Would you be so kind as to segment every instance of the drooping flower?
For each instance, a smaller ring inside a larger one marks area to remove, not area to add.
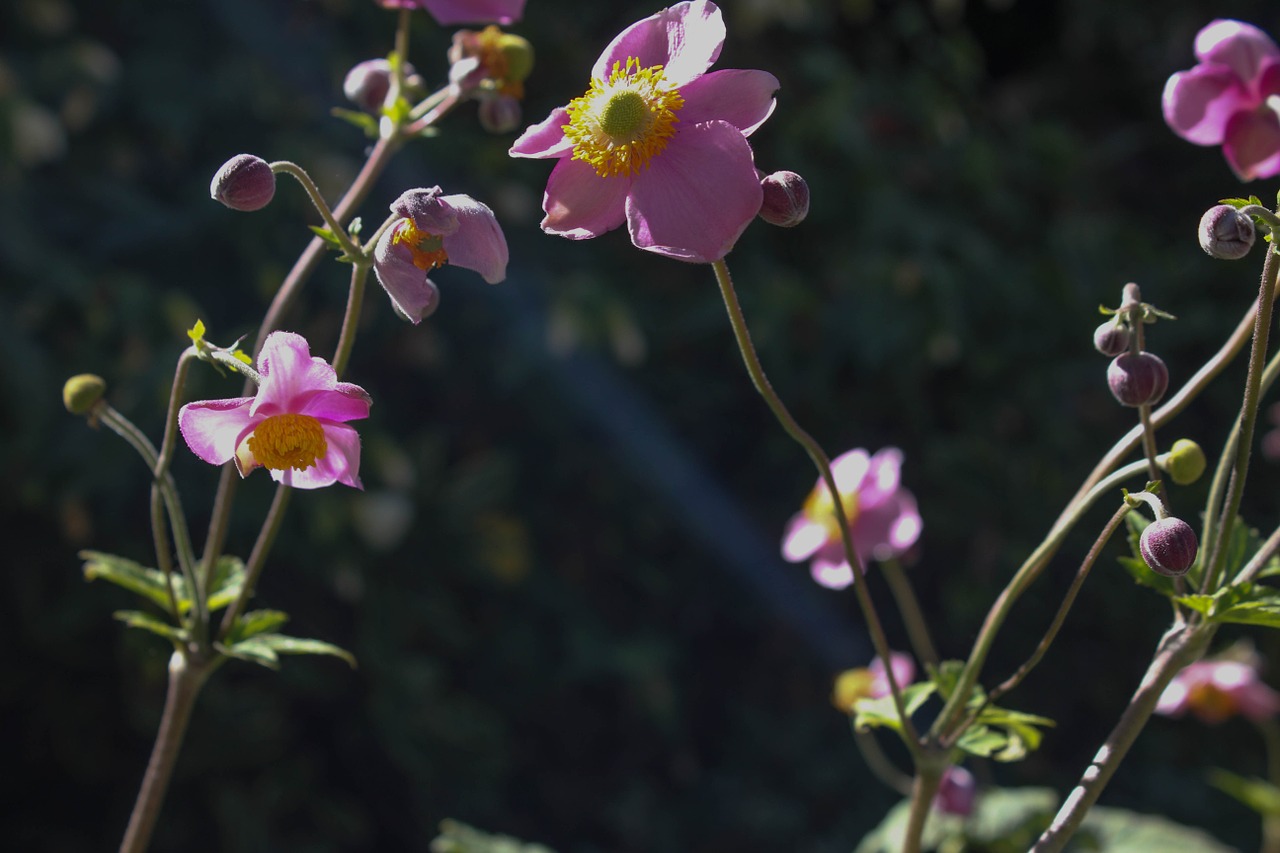
[[[707,70],[719,56],[726,33],[719,8],[705,0],[680,3],[628,27],[615,38],[596,61],[588,91],[525,132],[509,151],[514,157],[558,159],[544,193],[542,230],[572,239],[594,238],[626,223],[633,243],[639,248],[690,262],[710,262],[723,258],[760,209],[763,196],[747,137],[773,112],[778,81],[772,74],[757,70]]]
[[[204,461],[218,465],[234,460],[242,477],[259,466],[268,468],[274,481],[302,489],[320,488],[340,482],[359,489],[360,439],[348,421],[367,418],[372,400],[360,386],[338,381],[334,369],[321,358],[311,357],[308,342],[298,334],[277,331],[268,336],[259,355],[258,368],[262,378],[255,396],[194,402],[181,407],[178,425],[189,448]]]
[[[510,24],[521,18],[526,0],[377,0],[378,4],[385,8],[398,9],[403,8],[428,11],[441,25],[448,25],[464,23],[492,23]]]
[[[490,208],[464,194],[442,195],[439,187],[413,189],[402,194],[389,208],[402,218],[384,232],[375,248],[375,273],[398,312],[416,324],[435,310],[439,300],[439,291],[428,277],[429,272],[448,263],[478,272],[490,285],[504,280],[509,255],[505,237]]]
[[[1268,35],[1250,24],[1228,19],[1217,19],[1201,29],[1195,40],[1195,53],[1200,62],[1190,70],[1175,73],[1169,79],[1163,93],[1163,112],[1167,123],[1181,137],[1200,146],[1221,145],[1229,165],[1242,181],[1280,175],[1280,49]]]
[[[922,529],[922,521],[913,495],[901,485],[900,472],[904,454],[896,448],[884,448],[872,456],[859,447],[833,460],[832,472],[857,554],[864,565],[868,559],[889,559],[902,554],[916,542]],[[788,523],[782,547],[783,556],[790,562],[799,562],[811,558],[811,572],[815,581],[828,588],[843,589],[854,581],[853,569],[845,558],[841,536],[830,492],[820,478],[798,514]]]
[[[874,699],[889,695],[891,691],[883,661],[878,656],[867,666],[843,671],[836,677],[832,694],[832,704],[838,709],[846,713],[852,713],[858,701],[865,698]],[[914,679],[915,665],[911,656],[903,652],[890,651],[890,663],[895,681],[900,689],[909,685]]]
[[[1215,659],[1192,663],[1180,672],[1166,688],[1157,703],[1156,713],[1177,717],[1189,711],[1205,723],[1217,724],[1238,713],[1257,722],[1280,714],[1280,695],[1260,680],[1258,656],[1250,649],[1243,652],[1231,650]]]

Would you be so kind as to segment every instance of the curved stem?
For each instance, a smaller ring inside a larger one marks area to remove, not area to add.
[[[802,447],[813,462],[830,493],[846,557],[855,574],[854,590],[878,656],[882,660],[896,710],[903,725],[904,740],[914,756],[920,751],[918,734],[905,711],[901,688],[893,673],[888,642],[867,588],[864,569],[852,541],[842,502],[826,454],[813,438],[799,426],[773,389],[755,351],[726,263],[722,258],[714,262],[713,267],[741,355],[754,385],[788,435]]]
[[[326,225],[347,256],[354,260],[361,257],[362,250],[351,238],[344,227],[339,223],[308,173],[299,166],[289,161],[279,161],[269,164],[274,173],[285,173],[295,178],[307,193],[316,209],[320,214]]]
[[[228,608],[224,614],[218,635],[220,639],[225,638],[253,595],[268,555],[281,526],[292,488],[281,483],[278,487],[257,539],[246,564],[245,578],[238,597]]]
[[[349,295],[339,338],[332,364],[337,375],[341,377],[347,366],[357,335],[367,279],[370,268],[368,264],[357,263],[353,265],[349,290]]]
[[[193,547],[185,516],[176,487],[170,475],[169,469],[176,451],[178,434],[178,418],[187,376],[192,359],[196,357],[196,349],[187,346],[179,356],[172,385],[162,441],[153,470],[153,522],[156,516],[154,496],[158,490],[164,498],[181,570],[189,583],[201,583],[202,577],[197,573]],[[202,585],[191,587],[193,622],[193,635],[198,643],[204,644],[207,639],[208,614],[206,600],[206,591]],[[159,485],[168,482],[168,489]]]
[[[936,667],[940,660],[914,590],[898,559],[891,558],[880,562],[881,571],[889,586],[899,610],[916,656],[928,667]]]
[[[893,765],[883,751],[873,731],[859,731],[856,726],[851,726],[858,749],[871,772],[886,786],[904,796],[910,796],[914,779]]]

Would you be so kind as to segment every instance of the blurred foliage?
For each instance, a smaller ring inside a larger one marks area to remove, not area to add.
[[[508,139],[484,135],[468,105],[395,161],[365,208],[373,219],[406,187],[437,184],[487,200],[506,227],[513,259],[508,281],[490,289],[466,272],[441,270],[442,310],[419,328],[399,322],[374,288],[348,376],[375,393],[374,416],[363,426],[366,492],[332,489],[296,499],[254,606],[287,608],[297,632],[351,649],[362,664],[290,658],[277,674],[246,665],[224,667],[201,700],[156,839],[156,849],[247,851],[426,850],[445,816],[573,853],[596,851],[850,851],[897,800],[863,769],[843,718],[826,704],[832,675],[870,659],[852,597],[820,592],[775,552],[782,526],[811,486],[814,474],[748,386],[709,270],[636,252],[622,233],[573,244],[536,229],[548,164],[507,158]],[[813,188],[810,220],[788,232],[753,224],[729,260],[772,383],[829,451],[898,444],[926,523],[911,571],[944,657],[964,656],[991,599],[1133,414],[1112,404],[1089,336],[1126,281],[1179,318],[1148,333],[1178,385],[1216,348],[1253,298],[1257,264],[1209,261],[1192,236],[1203,208],[1241,191],[1218,151],[1188,146],[1163,127],[1158,102],[1167,74],[1192,65],[1192,36],[1210,18],[1228,13],[1280,33],[1280,15],[1260,0],[1149,5],[1138,0],[724,0],[729,36],[718,66],[768,68],[782,81],[777,113],[752,139],[761,168],[800,171]],[[63,412],[58,393],[66,376],[89,370],[106,377],[114,406],[157,435],[175,358],[197,316],[220,342],[251,331],[316,220],[301,193],[286,187],[263,212],[237,215],[208,200],[206,184],[221,162],[240,151],[303,163],[334,198],[358,171],[366,139],[331,115],[347,67],[388,51],[395,18],[368,1],[16,0],[0,8],[0,397],[2,504],[8,550],[2,635],[13,663],[0,695],[9,744],[3,818],[14,849],[98,851],[122,833],[158,720],[168,650],[163,641],[112,622],[128,593],[82,580],[75,553],[91,547],[150,564],[146,472],[123,444]],[[1000,782],[1068,787],[1083,769],[1137,681],[1169,612],[1114,564],[1092,577],[1054,648],[1018,692],[1017,706],[1060,722],[1026,763],[998,769]],[[1204,783],[1209,764],[1248,776],[1262,772],[1254,731],[1154,720],[1104,800],[1204,828],[1230,844],[1257,846],[1250,811]],[[520,31],[540,53],[524,109],[529,122],[581,92],[599,49],[654,6],[531,0]],[[1029,593],[992,657],[987,677],[1002,678],[1029,655],[1092,536],[1082,532]],[[346,294],[346,270],[327,264],[287,325],[331,351]],[[1220,447],[1244,369],[1237,364],[1172,433]],[[240,485],[229,550],[244,557],[272,494],[261,474]],[[184,453],[174,467],[198,539],[217,473]],[[409,57],[428,80],[443,82],[449,33],[419,16]],[[1266,532],[1276,519],[1275,471],[1259,462],[1243,514]],[[230,396],[239,384],[196,370],[193,397]],[[1203,484],[1174,496],[1189,515],[1203,501]],[[1264,634],[1259,649],[1276,661],[1280,646]]]

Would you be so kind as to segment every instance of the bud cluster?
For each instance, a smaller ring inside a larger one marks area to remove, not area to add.
[[[1172,318],[1141,300],[1138,285],[1131,283],[1125,286],[1121,306],[1114,311],[1104,310],[1112,316],[1095,329],[1093,336],[1094,347],[1099,353],[1113,358],[1107,370],[1108,385],[1115,399],[1124,406],[1135,407],[1158,404],[1167,389],[1169,379],[1167,367],[1161,358],[1144,350],[1141,327],[1159,317]]]

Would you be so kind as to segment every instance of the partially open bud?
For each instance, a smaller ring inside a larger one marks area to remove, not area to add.
[[[1196,558],[1198,550],[1198,542],[1195,532],[1186,522],[1172,516],[1152,522],[1140,536],[1140,551],[1145,562],[1153,571],[1165,576],[1174,577],[1183,575],[1190,569]]]
[[[366,112],[376,114],[380,113],[391,85],[391,63],[385,59],[371,59],[359,63],[348,71],[343,84],[343,91],[348,100]]]
[[[1178,485],[1188,485],[1197,481],[1204,472],[1207,462],[1204,452],[1196,442],[1188,439],[1180,439],[1175,441],[1170,451],[1157,459],[1159,467],[1169,474],[1171,480]]]
[[[1092,338],[1096,350],[1100,353],[1107,356],[1116,356],[1122,354],[1128,349],[1130,341],[1130,331],[1126,325],[1113,317],[1097,327]]]
[[[64,405],[71,414],[84,415],[89,413],[102,397],[105,392],[106,386],[105,380],[101,377],[93,374],[80,374],[70,378],[64,383],[63,394]]]
[[[215,174],[210,187],[211,197],[233,210],[254,211],[266,206],[273,198],[275,190],[275,176],[266,160],[249,154],[240,154],[227,161]]]
[[[509,95],[501,94],[481,98],[478,107],[478,117],[481,125],[487,132],[495,134],[506,134],[515,129],[521,122],[522,111],[519,99]]]
[[[1209,209],[1201,218],[1198,231],[1200,244],[1203,250],[1212,257],[1219,259],[1233,260],[1242,258],[1249,252],[1255,240],[1256,229],[1251,217],[1230,205],[1220,204]]]
[[[1168,387],[1168,369],[1159,357],[1145,351],[1137,353],[1124,353],[1113,359],[1107,370],[1107,378],[1110,389],[1115,399],[1123,405],[1134,407],[1157,404]]]
[[[809,189],[804,179],[795,172],[782,170],[770,174],[762,180],[763,202],[758,215],[767,223],[782,227],[793,227],[805,219],[809,210],[810,200]]]

